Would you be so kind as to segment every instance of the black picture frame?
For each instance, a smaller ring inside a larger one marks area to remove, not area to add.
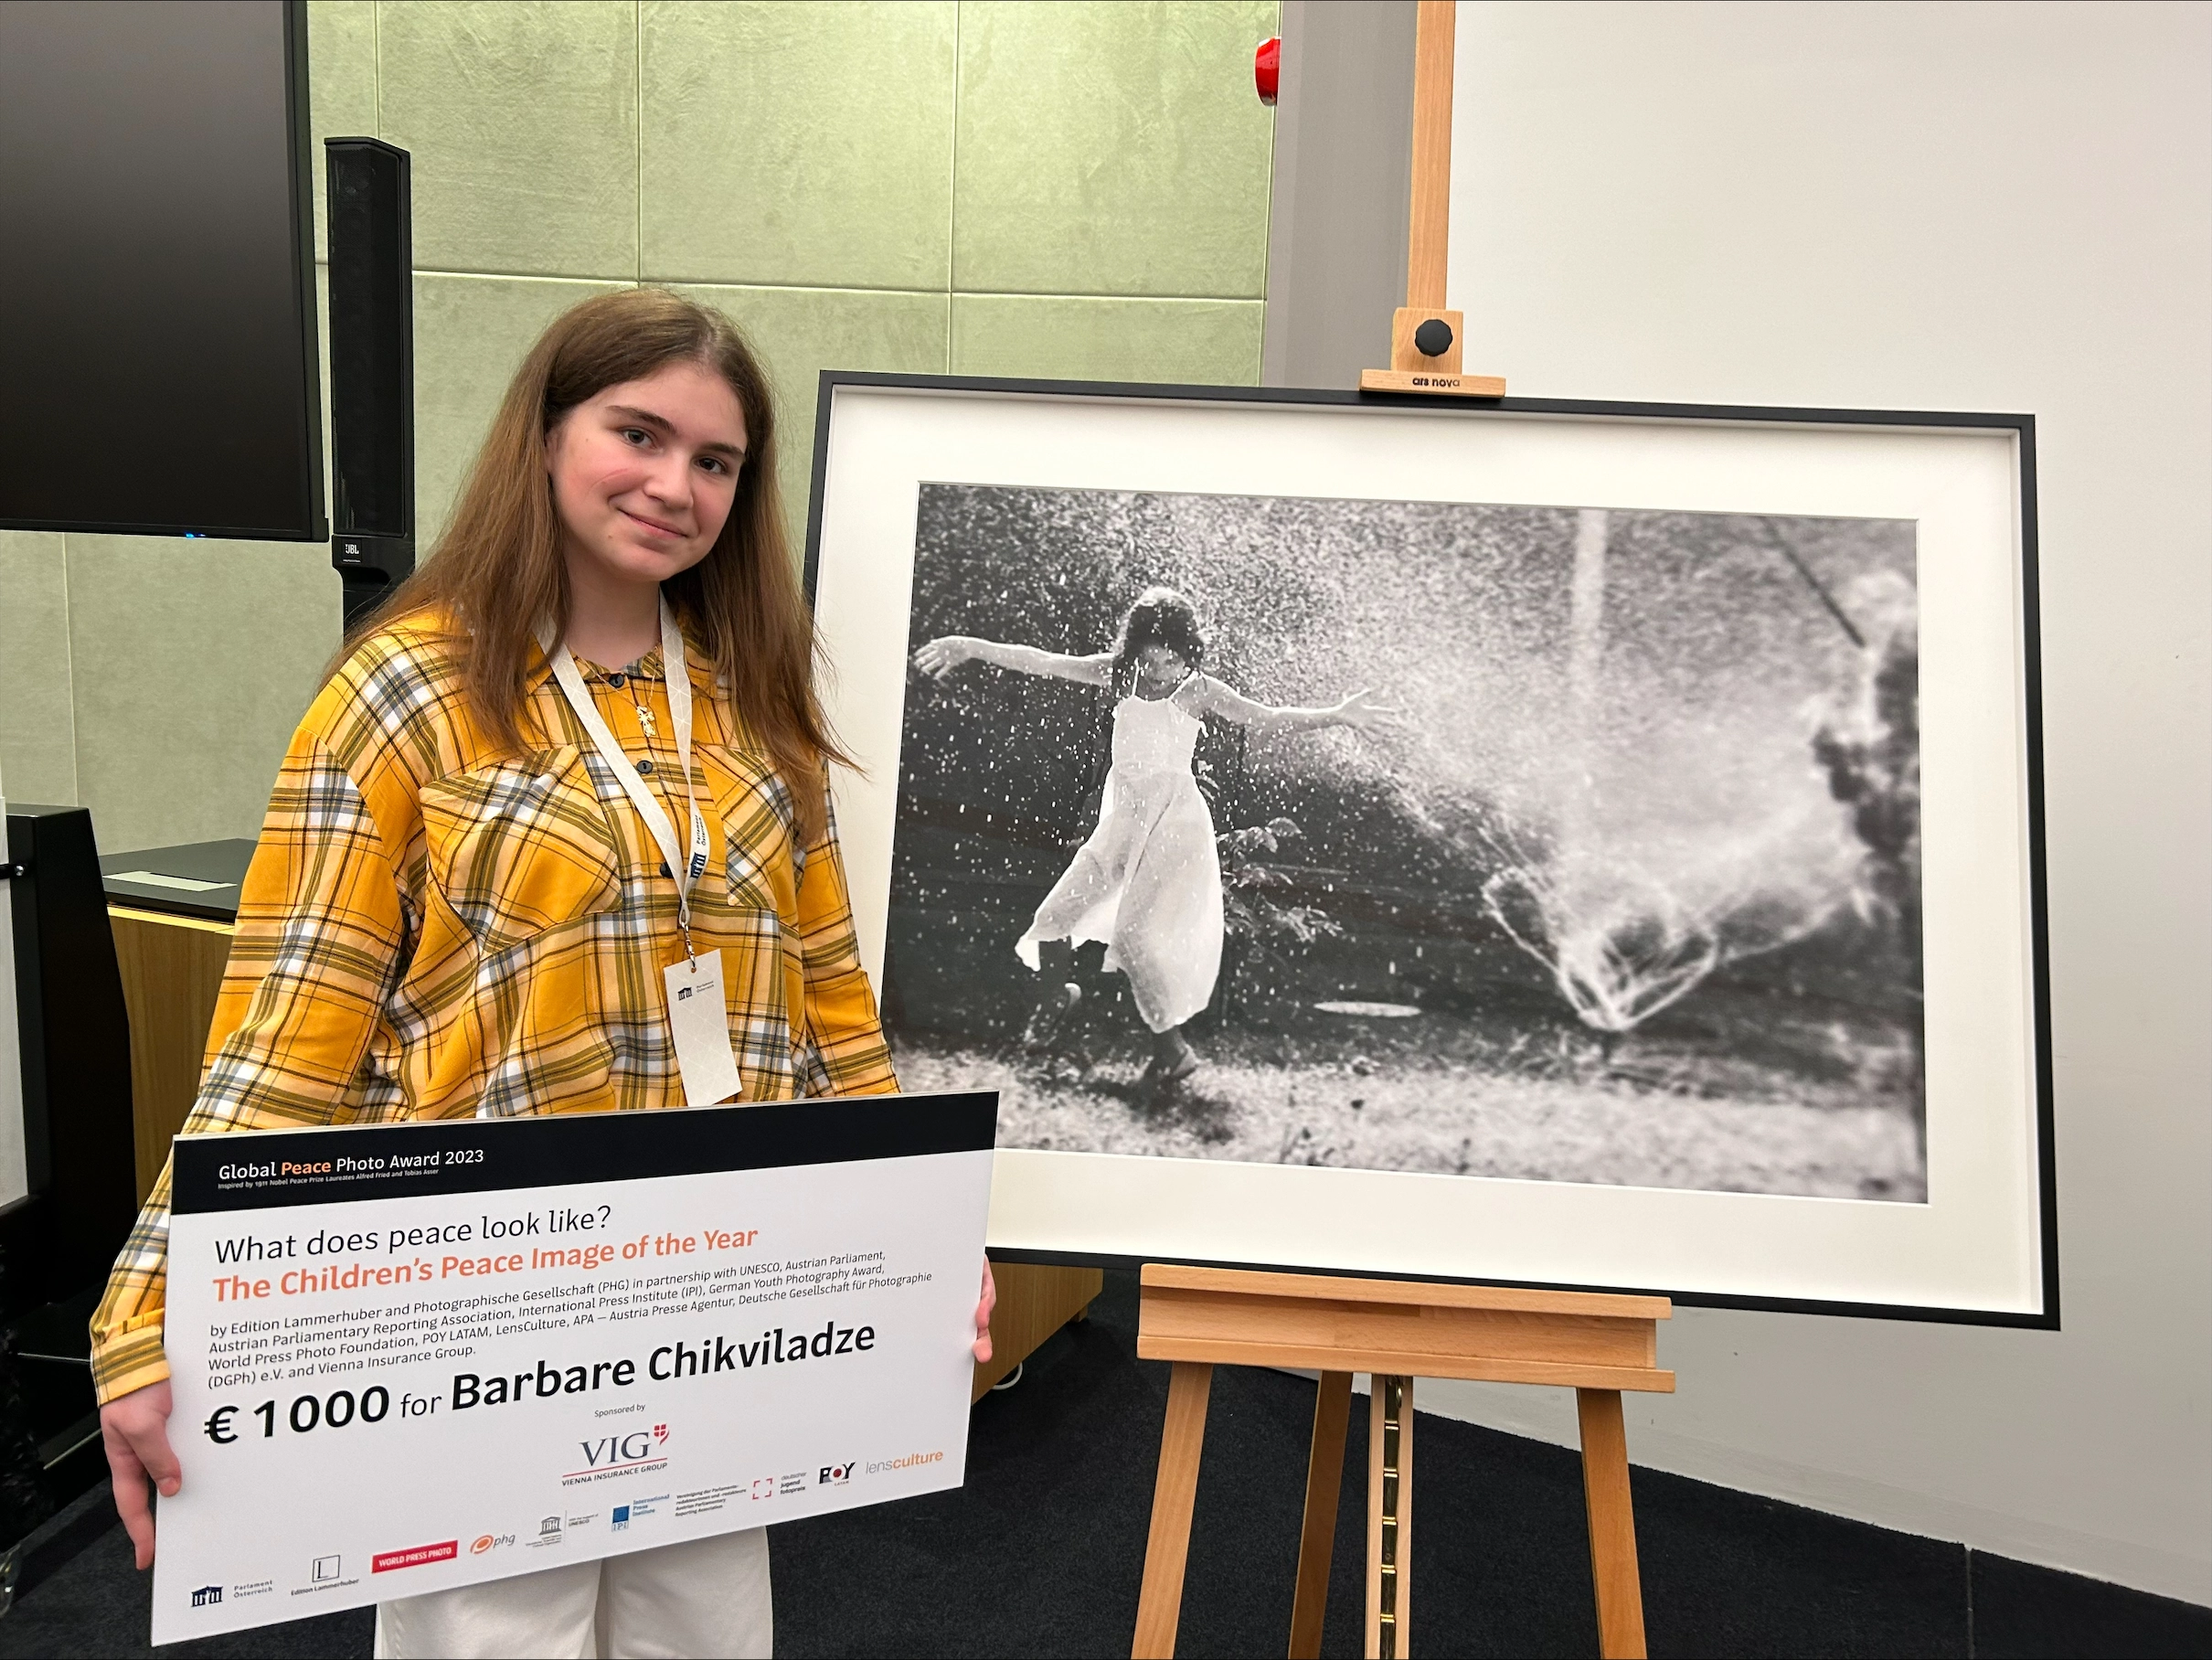
[[[825,490],[837,392],[845,388],[1159,403],[1405,410],[1465,421],[1551,417],[1724,425],[1957,431],[2005,434],[2015,444],[2026,864],[2035,1182],[2040,1266],[2040,1307],[2026,1312],[1859,1301],[1738,1294],[1630,1282],[1613,1284],[1422,1273],[1439,1282],[1662,1295],[1684,1305],[2057,1331],[2060,1326],[2060,1272],[2050,1001],[2035,419],[2030,413],[1872,410],[1523,398],[1468,399],[1351,390],[1089,381],[826,370],[819,378],[803,575],[808,604],[814,604],[820,585]],[[993,1248],[994,1256],[1016,1261],[1128,1269],[1151,1261],[1378,1278],[1406,1277],[1388,1271],[1200,1257]]]

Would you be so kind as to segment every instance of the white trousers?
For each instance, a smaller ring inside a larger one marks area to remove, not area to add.
[[[767,1535],[755,1528],[378,1604],[374,1653],[381,1660],[767,1660],[771,1653],[772,1620]]]

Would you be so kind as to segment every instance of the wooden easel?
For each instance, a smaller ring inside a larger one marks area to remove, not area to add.
[[[1609,1659],[1646,1654],[1620,1391],[1673,1391],[1674,1374],[1655,1367],[1656,1322],[1672,1316],[1667,1298],[1549,1292],[1154,1265],[1143,1268],[1138,1357],[1174,1362],[1133,1653],[1136,1660],[1167,1660],[1174,1653],[1213,1366],[1222,1364],[1320,1369],[1288,1652],[1292,1660],[1319,1655],[1354,1372],[1371,1373],[1366,1642],[1368,1660],[1402,1660],[1409,1652],[1413,1378],[1434,1377],[1572,1387],[1576,1389],[1601,1653]]]
[[[1362,371],[1360,390],[1495,399],[1506,394],[1504,378],[1462,373],[1462,313],[1445,309],[1450,208],[1451,144],[1456,0],[1420,0],[1417,21],[1407,298],[1392,320],[1390,368]]]
[[[1414,1378],[1431,1377],[1575,1388],[1601,1652],[1608,1660],[1646,1654],[1621,1391],[1673,1392],[1674,1375],[1656,1367],[1656,1321],[1672,1317],[1669,1299],[1151,1265],[1143,1267],[1138,1357],[1173,1363],[1133,1655],[1135,1660],[1168,1660],[1175,1649],[1213,1367],[1222,1363],[1320,1371],[1288,1650],[1292,1660],[1319,1655],[1355,1372],[1371,1374],[1365,1654],[1372,1660],[1399,1660],[1409,1655]],[[1455,0],[1420,0],[1418,7],[1407,301],[1393,315],[1391,367],[1363,371],[1360,390],[1494,399],[1505,395],[1505,378],[1462,372],[1462,314],[1446,308]]]

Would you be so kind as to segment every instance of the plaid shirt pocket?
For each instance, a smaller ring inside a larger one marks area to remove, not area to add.
[[[788,925],[796,920],[796,890],[804,871],[804,843],[797,835],[796,819],[790,793],[780,775],[763,758],[729,746],[704,742],[697,747],[705,764],[704,775],[724,830],[728,903],[734,911],[761,910],[774,912]],[[783,861],[790,865],[789,889],[780,895],[771,873]]]
[[[507,950],[552,929],[617,907],[622,896],[615,837],[577,746],[566,745],[448,776],[422,787],[420,796],[425,847],[431,879],[452,910],[479,940],[486,955]]]

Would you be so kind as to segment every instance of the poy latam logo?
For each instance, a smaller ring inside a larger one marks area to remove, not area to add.
[[[848,1484],[854,1472],[854,1463],[848,1460],[843,1463],[821,1467],[818,1474],[817,1484],[824,1487],[839,1486]]]

